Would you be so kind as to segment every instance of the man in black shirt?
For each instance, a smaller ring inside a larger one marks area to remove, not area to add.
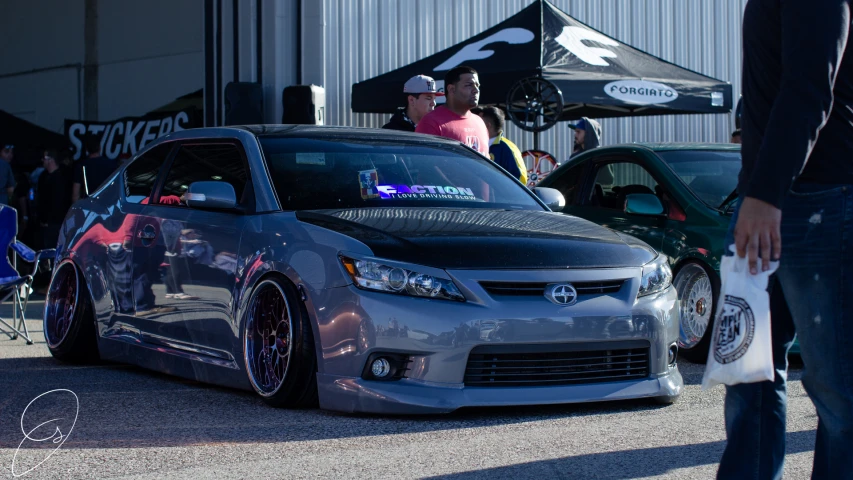
[[[423,75],[416,75],[407,81],[404,85],[403,92],[406,98],[407,106],[399,108],[397,112],[393,114],[389,121],[381,128],[396,130],[414,132],[417,124],[426,114],[435,109],[437,96],[444,96],[444,93],[437,91],[435,82],[433,78]]]
[[[72,190],[72,203],[82,198],[86,198],[88,194],[94,191],[114,172],[117,167],[117,162],[101,155],[100,139],[94,136],[89,136],[85,142],[85,146],[88,156],[79,160],[75,166]]]
[[[721,478],[781,478],[785,449],[785,431],[787,350],[797,332],[804,364],[803,384],[815,405],[819,417],[812,478],[853,478],[853,302],[853,140],[853,48],[850,41],[852,0],[817,0],[809,2],[776,0],[749,0],[744,11],[743,38],[743,69],[742,168],[738,189],[740,200],[728,243],[734,243],[740,257],[748,256],[752,273],[766,269],[770,259],[781,261],[771,287],[773,355],[776,372],[775,381],[727,386],[725,414],[728,442],[717,474]]]
[[[70,192],[71,180],[67,171],[58,165],[57,152],[53,150],[47,150],[44,155],[42,162],[45,169],[39,176],[38,181],[37,211],[41,232],[41,241],[43,248],[56,248],[60,228],[71,205],[71,199]]]

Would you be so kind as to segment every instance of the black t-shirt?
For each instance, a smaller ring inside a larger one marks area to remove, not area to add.
[[[50,224],[58,224],[62,222],[71,205],[71,172],[67,171],[63,166],[49,174],[46,170],[39,175],[38,182],[38,186],[37,209],[40,222]]]
[[[853,36],[849,36],[853,0],[818,0],[809,2],[777,0],[749,0],[745,8],[743,24],[743,81],[742,154],[743,164],[738,187],[739,194],[759,199],[780,207],[794,181],[833,184],[853,184],[853,43]]]
[[[405,113],[406,109],[401,107],[382,128],[387,129],[403,131],[415,132],[416,125],[411,120]]]
[[[24,198],[28,197],[31,185],[28,172],[27,172],[21,168],[13,168],[16,184],[13,195],[14,199]]]
[[[99,157],[85,158],[78,161],[74,167],[74,183],[80,184],[81,198],[87,197],[86,190],[86,186],[88,186],[88,191],[93,192],[103,183],[108,179],[118,166],[116,161],[100,155]],[[84,166],[85,168],[85,183],[84,180]]]

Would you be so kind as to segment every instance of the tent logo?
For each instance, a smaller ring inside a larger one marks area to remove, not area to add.
[[[434,71],[448,71],[457,66],[461,65],[467,61],[474,60],[480,60],[488,58],[494,54],[494,50],[481,50],[482,47],[492,43],[502,42],[510,44],[522,44],[531,42],[535,37],[531,31],[520,28],[506,28],[495,33],[482,40],[466,45],[452,56],[435,68]]]
[[[590,47],[583,43],[585,41],[591,41],[610,46],[619,46],[618,42],[596,31],[580,27],[572,26],[565,26],[555,41],[568,50],[582,61],[590,65],[599,66],[609,66],[609,63],[603,58],[615,58],[618,56],[612,51],[604,48]]]
[[[678,99],[678,92],[674,89],[664,84],[642,80],[621,80],[608,83],[604,87],[604,92],[611,97],[633,104],[640,105],[660,104],[670,102]]]

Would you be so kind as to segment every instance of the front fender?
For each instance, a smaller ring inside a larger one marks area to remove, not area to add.
[[[315,347],[318,357],[318,370],[323,372],[321,335],[317,320],[320,316],[319,309],[325,305],[325,299],[335,290],[352,283],[339,264],[338,253],[342,250],[354,251],[372,256],[372,251],[363,244],[344,235],[298,221],[290,211],[275,214],[261,215],[246,223],[240,245],[240,256],[242,268],[238,269],[233,316],[239,338],[252,291],[264,279],[271,275],[282,275],[296,287],[300,296],[298,300],[311,321]]]

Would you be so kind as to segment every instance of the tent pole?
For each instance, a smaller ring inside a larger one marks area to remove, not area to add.
[[[534,150],[539,150],[540,138],[540,133],[539,131],[535,131],[534,134]]]

